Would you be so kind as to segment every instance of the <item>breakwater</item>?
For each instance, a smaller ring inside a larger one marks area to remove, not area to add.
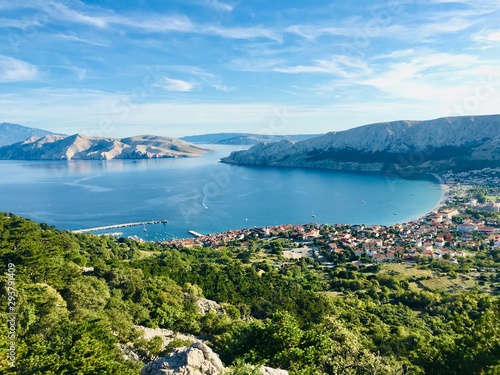
[[[137,222],[127,223],[110,225],[108,226],[104,226],[92,228],[82,229],[72,231],[72,233],[86,233],[106,230],[118,228],[128,227],[141,226],[151,225],[156,224],[165,223],[169,222],[166,220],[151,220],[153,221]]]

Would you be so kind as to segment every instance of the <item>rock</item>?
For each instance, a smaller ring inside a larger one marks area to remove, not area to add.
[[[163,341],[162,350],[166,348],[169,344],[175,340],[181,340],[193,343],[197,342],[201,342],[203,341],[192,335],[188,335],[172,331],[167,329],[157,328],[150,328],[142,326],[134,326],[143,332],[143,337],[148,341],[157,336],[161,337]]]
[[[224,365],[216,354],[204,343],[197,342],[188,347],[178,349],[166,356],[158,359],[145,366],[141,371],[141,375],[220,375],[224,369]]]
[[[225,312],[224,308],[216,302],[212,300],[210,300],[203,298],[197,298],[196,303],[200,312],[200,313],[205,314],[211,311],[212,310],[216,312],[218,314],[224,314]]]
[[[128,346],[120,344],[117,344],[118,347],[122,353],[125,360],[130,360],[135,363],[136,363],[140,362],[140,358],[138,354],[134,352],[132,348]]]
[[[146,365],[141,371],[141,375],[222,375],[227,371],[217,354],[212,351],[212,349],[202,342],[196,342],[188,347],[177,349],[173,352]],[[263,366],[260,370],[260,375],[288,375],[288,371],[279,369],[275,369]]]
[[[260,370],[260,375],[288,375],[288,371],[279,369],[275,369],[267,367],[262,367]]]
[[[0,147],[0,159],[13,160],[19,159],[24,160],[95,160],[170,158],[199,156],[211,151],[175,138],[146,135],[119,139],[99,137],[89,137],[79,134],[69,136],[55,135],[50,134],[41,138],[33,137],[18,143]]]
[[[321,136],[298,142],[283,141],[272,143],[260,143],[247,150],[234,152],[220,161],[232,164],[289,167],[324,168],[338,170],[373,171],[386,172],[393,171],[427,173],[437,173],[449,170],[461,171],[500,166],[500,115],[487,115],[485,116],[471,116],[451,117],[425,121],[399,121],[367,125],[339,132],[331,132]]]

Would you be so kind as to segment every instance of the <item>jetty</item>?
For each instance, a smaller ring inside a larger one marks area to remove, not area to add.
[[[188,232],[192,235],[196,237],[203,237],[204,235],[197,232],[193,230],[189,230]]]
[[[167,223],[169,221],[165,220],[153,220],[151,221],[139,222],[125,223],[121,224],[117,224],[106,226],[92,228],[75,230],[71,232],[74,233],[87,233],[91,232],[107,230],[111,229],[127,227],[142,226],[157,224],[163,223]]]

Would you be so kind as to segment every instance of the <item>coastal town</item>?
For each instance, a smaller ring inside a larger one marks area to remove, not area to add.
[[[195,238],[176,239],[162,244],[177,247],[207,247],[218,248],[236,244],[244,246],[257,239],[285,239],[287,244],[282,255],[286,258],[314,257],[328,262],[337,259],[340,255],[344,259],[362,259],[368,263],[376,263],[393,261],[416,262],[424,259],[445,260],[453,264],[459,264],[460,260],[472,256],[480,249],[500,249],[500,168],[488,168],[483,170],[458,173],[447,172],[440,177],[443,182],[443,198],[439,206],[433,211],[418,219],[389,226],[377,225],[352,225],[336,224],[332,225],[312,223],[301,225],[290,224],[257,228],[236,229],[221,233],[205,235],[197,234]],[[302,251],[307,247],[311,251]]]

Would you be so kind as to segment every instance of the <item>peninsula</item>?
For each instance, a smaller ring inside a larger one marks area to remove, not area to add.
[[[141,159],[164,158],[191,157],[199,156],[212,151],[175,138],[150,135],[143,135],[120,139],[99,137],[89,137],[79,134],[69,136],[55,135],[48,135],[40,138],[32,137],[20,142],[2,147],[0,147],[0,159],[9,160],[95,160],[122,159]]]

